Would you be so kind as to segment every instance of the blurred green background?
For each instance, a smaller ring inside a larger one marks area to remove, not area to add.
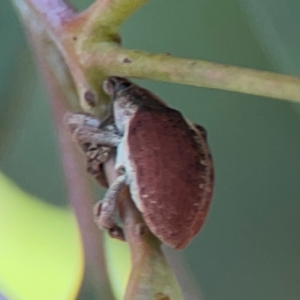
[[[158,94],[173,107],[182,111],[186,117],[204,126],[207,130],[216,169],[216,189],[209,217],[204,228],[183,253],[204,299],[216,300],[281,299],[293,300],[300,299],[300,182],[300,105],[247,95],[157,82],[138,81]],[[300,0],[192,0],[188,1],[172,0],[152,0],[127,21],[122,28],[123,46],[130,48],[141,49],[157,53],[169,52],[173,55],[201,59],[240,66],[300,76],[300,16]],[[43,87],[39,80],[26,44],[23,32],[9,1],[2,1],[0,13],[0,135],[1,171],[27,192],[56,206],[63,207],[68,206],[49,108]],[[75,4],[82,9],[93,1],[76,0]],[[17,112],[17,118],[11,118],[12,112]],[[82,294],[80,299],[93,299]],[[6,232],[7,228],[0,228],[0,232]]]

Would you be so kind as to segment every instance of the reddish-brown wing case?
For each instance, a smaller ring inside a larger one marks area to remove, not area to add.
[[[165,243],[175,248],[181,249],[185,247],[202,226],[208,211],[212,195],[213,185],[213,168],[211,156],[207,145],[205,131],[201,126],[191,124],[185,120],[179,112],[166,107],[163,111],[151,110],[138,110],[131,120],[128,129],[128,149],[130,162],[136,173],[135,179],[137,183],[138,191],[133,196],[133,200],[140,203],[143,216],[151,231]]]

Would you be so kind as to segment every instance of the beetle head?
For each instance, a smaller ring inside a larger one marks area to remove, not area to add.
[[[121,135],[124,131],[126,126],[131,118],[137,110],[137,106],[132,99],[133,99],[132,95],[137,87],[133,83],[128,80],[124,78],[118,77],[110,77],[104,81],[103,86],[104,91],[111,97],[111,101],[110,112],[105,121],[113,118],[116,126]]]
[[[143,88],[138,86],[132,82],[125,78],[119,77],[110,77],[104,81],[103,86],[105,93],[112,97],[112,102],[121,102],[128,107],[130,105],[138,107],[142,109],[146,109],[147,110],[151,109],[160,110],[168,106],[161,99],[149,91]]]
[[[103,84],[103,89],[112,99],[111,113],[114,117],[115,123],[120,133],[123,133],[126,126],[133,115],[139,110],[148,110],[163,111],[168,107],[165,103],[155,95],[149,91],[136,85],[127,79],[119,77],[109,77]]]
[[[107,94],[115,99],[119,97],[117,96],[123,96],[127,89],[128,91],[133,85],[133,83],[128,80],[124,78],[118,77],[109,77],[108,79],[104,81],[103,86],[103,88],[106,94]]]

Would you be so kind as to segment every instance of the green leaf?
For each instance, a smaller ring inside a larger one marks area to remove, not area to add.
[[[49,300],[74,299],[82,280],[83,266],[83,256],[78,229],[73,213],[68,210],[49,205],[22,191],[0,172],[0,245],[0,290],[11,299]]]

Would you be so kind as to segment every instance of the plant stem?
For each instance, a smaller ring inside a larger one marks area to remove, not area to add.
[[[119,29],[123,22],[139,8],[150,0],[96,0],[87,10],[80,14],[80,17],[86,19],[84,27],[82,31],[82,36],[84,36],[87,41],[95,43],[100,42],[106,40],[108,41],[115,40],[118,35]]]
[[[100,88],[100,82],[108,75],[115,75],[129,77],[137,77],[225,90],[292,101],[300,102],[300,79],[295,77],[219,64],[199,60],[178,58],[163,54],[152,54],[145,52],[125,49],[121,48],[116,44],[117,32],[121,23],[135,10],[148,1],[146,0],[115,0],[97,1],[87,10],[77,16],[74,9],[61,0],[55,0],[55,4],[50,0],[12,0],[25,21],[31,20],[33,30],[41,30],[44,26],[49,31],[55,43],[60,50],[70,70],[76,85],[82,107],[87,111],[97,114],[103,111],[103,107],[99,107],[100,102],[107,103]],[[87,107],[83,97],[87,91],[92,92],[95,98],[95,108]],[[36,19],[41,28],[36,26]],[[76,41],[71,40],[76,37]]]
[[[141,51],[124,49],[113,44],[103,43],[95,46],[93,51],[83,52],[81,55],[81,63],[88,69],[92,69],[95,77],[98,72],[104,72],[108,75],[143,78],[190,85],[231,91],[286,100],[291,100],[296,102],[300,102],[300,78],[294,77],[262,71],[248,69],[198,60],[179,58],[164,54],[153,54]]]
[[[169,266],[161,249],[160,242],[149,230],[144,222],[143,218],[131,199],[128,189],[122,193],[119,202],[119,208],[126,240],[129,246],[130,250],[132,266],[124,300],[147,300],[151,299],[164,300],[183,300],[180,288],[172,271]],[[109,185],[116,179],[117,175],[114,167],[115,165],[114,157],[105,164],[105,170]]]
[[[33,14],[39,18],[43,22],[35,23],[35,30],[39,31],[42,28],[38,28],[42,25],[47,26],[47,28],[58,32],[63,24],[69,21],[75,17],[76,10],[66,1],[62,0],[11,0],[17,8],[19,13],[21,14],[23,18],[26,18],[28,23],[33,22],[32,16]]]
[[[87,174],[78,157],[69,133],[62,123],[63,117],[67,110],[68,102],[66,98],[65,90],[70,88],[71,84],[67,82],[61,82],[53,70],[53,60],[48,60],[47,52],[53,50],[47,38],[38,36],[28,28],[28,32],[31,43],[35,52],[39,69],[42,73],[53,114],[54,124],[57,130],[57,136],[68,194],[70,205],[74,209],[85,251],[86,265],[91,274],[91,281],[101,297],[110,300],[114,299],[106,271],[106,264],[103,251],[101,237],[93,221],[92,215],[93,199],[90,183],[87,178]]]
[[[76,99],[77,103],[79,94],[79,102],[82,109],[95,115],[99,115],[104,111],[107,104],[107,100],[99,103],[99,95],[101,95],[100,82],[103,75],[97,79],[93,78],[89,78],[85,71],[80,64],[76,52],[76,45],[77,37],[82,26],[82,19],[76,15],[76,11],[63,0],[41,0],[12,0],[24,24],[28,31],[34,33],[37,39],[45,40],[51,51],[47,51],[47,59],[52,60],[51,67],[60,82],[65,81],[71,86],[75,84],[77,92]],[[94,97],[95,105],[89,106],[85,100],[85,95],[88,90]],[[74,95],[68,94],[73,98],[68,100],[74,104]],[[101,100],[106,100],[104,96]]]

